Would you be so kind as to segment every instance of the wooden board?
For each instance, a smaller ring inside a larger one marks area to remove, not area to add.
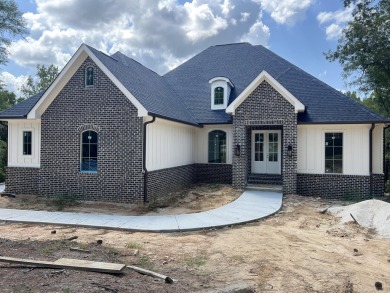
[[[62,258],[58,260],[53,263],[60,266],[70,268],[74,267],[80,269],[84,269],[98,272],[113,273],[121,273],[125,266],[124,264],[111,263],[99,262],[84,260],[72,259]]]
[[[62,258],[54,262],[46,261],[41,261],[26,259],[22,259],[6,257],[0,257],[0,262],[14,263],[18,264],[29,265],[52,268],[59,268],[79,270],[83,270],[99,272],[116,274],[120,274],[125,266],[124,264],[107,263],[82,260]]]

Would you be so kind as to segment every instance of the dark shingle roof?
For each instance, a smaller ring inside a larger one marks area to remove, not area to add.
[[[195,119],[185,107],[171,87],[168,84],[161,76],[132,59],[119,52],[118,52],[111,56],[109,56],[93,48],[88,46],[91,51],[138,101],[142,104],[147,111],[153,114],[191,124],[197,124]]]
[[[306,106],[306,111],[298,116],[298,123],[346,123],[369,122],[379,122],[388,121],[384,117],[370,110],[307,73],[262,46],[253,46],[248,43],[235,44],[214,46],[210,47],[170,72],[164,76],[181,98],[189,111],[195,116],[198,122],[202,124],[215,123],[225,123],[231,121],[231,117],[222,110],[218,111],[211,110],[210,89],[209,80],[218,76],[228,77],[235,86],[230,96],[229,105],[264,69]]]
[[[35,105],[44,93],[46,91],[43,91],[39,93],[17,104],[12,107],[1,112],[0,113],[0,118],[4,119],[11,118],[15,119],[18,118],[25,118],[30,111]]]
[[[151,114],[191,124],[231,123],[233,118],[222,110],[211,110],[211,93],[209,80],[217,76],[227,77],[234,85],[229,98],[229,104],[242,93],[245,89],[264,69],[301,102],[306,106],[306,112],[298,114],[298,123],[359,123],[390,122],[382,116],[372,111],[329,86],[262,46],[253,46],[247,42],[237,44],[221,45],[210,47],[161,77],[161,76],[132,59],[119,52],[109,56],[93,48],[88,46],[92,52],[123,85],[146,109]],[[42,92],[11,108],[0,113],[0,118],[24,118],[43,94]]]

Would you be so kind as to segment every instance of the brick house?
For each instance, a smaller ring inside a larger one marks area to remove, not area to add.
[[[48,89],[0,113],[0,120],[8,122],[8,159],[6,186],[8,192],[49,196],[68,195],[87,200],[103,200],[119,202],[141,202],[171,191],[186,187],[195,182],[228,183],[239,189],[257,183],[282,185],[284,194],[298,194],[335,198],[353,194],[363,197],[384,194],[383,149],[384,128],[390,121],[366,108],[310,75],[262,46],[252,46],[249,42],[210,47],[166,74],[161,76],[119,52],[109,56],[85,44],[81,46]]]

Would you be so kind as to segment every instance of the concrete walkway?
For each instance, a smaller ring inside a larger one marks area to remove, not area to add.
[[[282,193],[280,192],[253,190],[248,189],[237,199],[233,202],[215,209],[203,212],[188,214],[172,215],[150,216],[124,216],[101,214],[94,214],[59,212],[36,211],[7,209],[0,209],[0,221],[25,223],[63,225],[98,228],[119,229],[133,231],[166,232],[192,231],[240,224],[258,220],[278,212],[282,204]]]

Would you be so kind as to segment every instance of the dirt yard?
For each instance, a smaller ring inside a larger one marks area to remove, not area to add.
[[[164,197],[160,197],[158,201],[152,201],[147,204],[129,204],[102,202],[84,201],[76,201],[69,198],[63,198],[47,199],[42,197],[30,195],[19,195],[14,198],[6,197],[0,197],[0,208],[17,209],[42,210],[55,211],[59,210],[69,212],[94,213],[101,213],[121,215],[146,215],[191,213],[209,210],[231,202],[240,196],[242,193],[234,189],[230,185],[212,184],[200,184],[188,189],[178,192],[171,193]]]
[[[154,270],[178,280],[176,284],[166,284],[160,280],[138,274],[127,269],[122,276],[68,270],[38,269],[33,270],[11,265],[1,264],[0,292],[189,292],[206,292],[218,288],[225,288],[231,284],[237,284],[249,288],[245,292],[327,292],[331,293],[376,292],[375,283],[381,281],[383,288],[382,292],[390,292],[390,239],[385,239],[353,223],[345,225],[328,213],[323,214],[318,211],[331,205],[331,202],[318,199],[295,196],[285,198],[282,210],[277,214],[262,221],[221,229],[196,232],[163,234],[151,233],[137,233],[97,229],[75,228],[2,223],[0,227],[0,254],[6,256],[44,260],[55,260],[62,257],[131,264]],[[69,251],[69,246],[77,246],[91,251],[91,253]],[[79,237],[72,242],[62,240],[75,235]],[[98,239],[104,240],[102,245],[95,244]],[[51,234],[51,230],[56,230],[56,234]]]

